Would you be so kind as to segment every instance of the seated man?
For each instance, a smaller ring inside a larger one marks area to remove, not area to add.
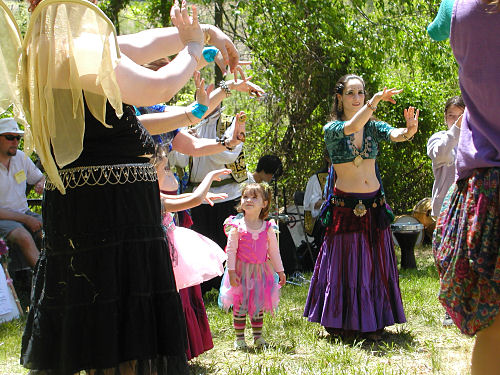
[[[281,160],[277,156],[273,155],[263,155],[259,160],[256,169],[256,171],[252,173],[248,172],[248,183],[257,182],[263,182],[270,183],[273,177],[279,178],[283,172]]]
[[[309,178],[305,191],[304,198],[305,228],[308,235],[314,237],[314,242],[318,251],[321,246],[325,230],[317,220],[320,213],[321,206],[325,199],[324,196],[324,189],[328,176],[329,168],[331,164],[328,154],[325,149],[324,158],[324,167],[318,171]]]
[[[36,192],[41,194],[44,188],[45,178],[42,173],[24,153],[17,149],[21,138],[24,132],[20,130],[16,121],[11,118],[2,118],[0,122],[0,236],[7,240],[10,244],[14,244],[22,253],[28,265],[33,268],[38,260],[39,252],[35,242],[41,239],[42,220],[40,215],[29,210],[26,195],[27,184],[33,185]]]

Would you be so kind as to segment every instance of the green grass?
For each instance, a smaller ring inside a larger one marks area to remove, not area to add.
[[[274,316],[266,315],[264,321],[264,336],[271,346],[263,351],[250,350],[246,352],[233,350],[234,335],[231,314],[220,310],[217,305],[217,295],[213,290],[204,297],[215,345],[213,349],[191,361],[191,370],[193,375],[206,374],[251,375],[312,374],[316,375],[349,374],[395,375],[400,374],[442,374],[447,375],[468,374],[473,339],[461,335],[456,328],[443,328],[441,324],[444,312],[436,297],[439,283],[430,249],[426,247],[417,249],[418,270],[401,270],[400,281],[407,323],[389,327],[383,341],[377,344],[359,340],[331,340],[320,325],[307,322],[302,316],[303,308],[307,293],[307,287],[287,285],[283,288],[279,309]],[[0,374],[24,374],[28,373],[18,363],[20,343],[24,320],[20,319],[0,326]],[[247,328],[247,342],[251,343],[251,329]]]

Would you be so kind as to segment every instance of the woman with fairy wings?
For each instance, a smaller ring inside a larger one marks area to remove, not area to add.
[[[148,159],[155,149],[151,135],[171,130],[168,126],[153,127],[138,121],[131,105],[143,106],[167,101],[186,83],[197,67],[205,40],[217,47],[233,72],[238,62],[238,54],[228,37],[212,26],[198,24],[196,8],[190,17],[185,3],[172,6],[171,16],[174,27],[144,31],[135,35],[116,36],[113,25],[94,4],[81,0],[63,2],[45,0],[33,2],[33,12],[22,50],[23,103],[30,126],[27,130],[27,149],[34,145],[48,174],[43,206],[45,245],[36,268],[31,306],[22,343],[21,363],[35,374],[73,374],[82,371],[92,374],[180,374],[188,372],[185,354],[185,326],[179,296],[176,290],[168,247],[161,224],[159,192],[156,173]],[[177,55],[169,65],[157,71],[151,71],[141,65],[172,54]],[[12,34],[2,33],[2,39]]]

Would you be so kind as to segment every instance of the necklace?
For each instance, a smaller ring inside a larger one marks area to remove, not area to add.
[[[354,143],[354,134],[350,134],[348,141],[347,139],[349,149],[350,149],[352,153],[355,158],[353,159],[353,163],[356,167],[360,166],[364,158],[363,157],[367,158],[372,148],[371,147],[371,138],[370,136],[366,137],[367,138],[363,140],[364,144],[363,150],[361,151],[360,152]]]

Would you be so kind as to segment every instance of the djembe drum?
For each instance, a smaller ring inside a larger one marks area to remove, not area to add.
[[[424,226],[411,216],[404,215],[402,216],[398,216],[393,224],[391,224],[391,229],[401,250],[401,268],[405,269],[412,268],[416,268],[416,260],[414,250],[415,245],[419,239],[419,236],[421,240],[422,233]]]

